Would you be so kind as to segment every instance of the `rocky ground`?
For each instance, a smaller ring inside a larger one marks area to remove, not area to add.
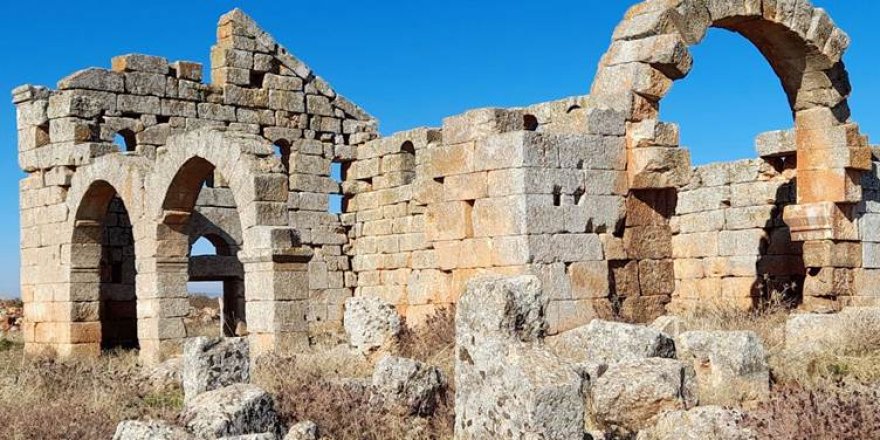
[[[349,304],[348,330],[361,332],[355,343],[321,348],[292,357],[263,357],[247,368],[246,344],[203,339],[181,357],[150,369],[138,365],[135,353],[111,353],[99,359],[70,362],[25,358],[15,332],[4,333],[0,354],[0,437],[13,439],[108,438],[217,438],[248,434],[250,439],[451,439],[453,434],[456,398],[462,396],[454,369],[456,332],[453,313],[438,314],[423,328],[410,329],[380,304],[365,300]],[[529,348],[550,352],[536,364],[547,374],[533,377],[533,384],[554,384],[561,378],[549,361],[562,353],[590,375],[588,421],[591,439],[682,439],[682,427],[703,439],[871,439],[880,431],[880,339],[869,330],[877,328],[873,311],[855,310],[829,317],[811,315],[793,319],[783,306],[750,313],[728,310],[703,310],[691,316],[666,317],[650,326],[597,321]],[[215,324],[207,307],[194,307],[192,323]],[[792,344],[801,347],[796,357],[790,356]],[[844,335],[836,340],[822,337],[829,334]],[[16,305],[3,307],[9,316]],[[489,397],[493,389],[475,394]]]

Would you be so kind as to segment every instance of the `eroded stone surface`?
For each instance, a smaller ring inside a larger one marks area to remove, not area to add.
[[[399,314],[394,306],[375,297],[359,297],[346,300],[344,320],[345,330],[349,337],[349,343],[356,349],[365,353],[382,348],[387,348],[395,341],[401,330],[401,323]]]
[[[223,339],[199,337],[189,340],[184,348],[182,379],[186,401],[190,401],[202,393],[235,384],[250,382],[250,360],[249,345],[247,339],[241,338],[229,338]]]
[[[187,403],[180,417],[181,421],[189,431],[199,438],[208,439],[240,435],[271,433],[276,433],[279,427],[273,399],[267,392],[254,385],[238,384],[206,392],[195,397]]]
[[[766,361],[766,353],[762,342],[755,333],[746,331],[692,331],[681,334],[676,340],[679,359],[691,364],[696,373],[696,377],[699,387],[700,403],[731,406],[761,400],[769,394],[770,378],[770,371]]]

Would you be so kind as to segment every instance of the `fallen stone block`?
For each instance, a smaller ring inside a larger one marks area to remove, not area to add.
[[[456,326],[456,406],[455,439],[476,439],[497,438],[500,433],[506,438],[581,439],[584,434],[585,388],[589,380],[587,373],[577,366],[559,358],[540,344],[547,329],[545,317],[548,298],[541,290],[540,283],[534,275],[511,278],[487,277],[470,281],[457,307]]]
[[[250,382],[250,372],[249,345],[246,338],[214,338],[198,337],[188,341],[184,347],[182,379],[185,396],[185,400],[189,401],[202,393],[235,384]]]
[[[674,338],[687,331],[688,331],[688,326],[685,320],[677,316],[671,315],[665,315],[657,318],[649,327],[673,338]]]
[[[173,425],[165,421],[153,420],[148,421],[130,420],[119,422],[112,438],[114,440],[183,440],[192,438],[184,429]]]
[[[182,386],[182,379],[183,359],[179,357],[168,359],[145,372],[144,377],[146,381],[152,389],[159,391],[165,391],[175,389]]]
[[[245,384],[237,384],[200,394],[187,403],[181,415],[180,419],[187,429],[198,438],[209,439],[240,435],[270,433],[277,433],[279,426],[273,398],[265,391],[257,386]]]
[[[283,440],[318,440],[318,427],[313,421],[304,421],[294,424],[285,436]]]
[[[377,365],[372,376],[372,387],[374,395],[380,402],[388,408],[407,415],[427,416],[434,412],[445,386],[444,380],[439,369],[412,359],[390,356],[384,356]]]
[[[658,417],[655,425],[639,433],[635,440],[688,440],[692,439],[709,440],[757,440],[757,436],[749,430],[738,426],[743,417],[739,411],[715,406],[695,407],[688,411],[674,411],[668,412]]]
[[[401,332],[401,321],[395,307],[376,297],[366,296],[346,299],[343,324],[351,345],[360,352],[367,353],[386,347],[393,343]]]
[[[785,329],[785,347],[787,352],[795,358],[822,353],[837,353],[858,352],[880,348],[874,337],[880,329],[880,308],[870,307],[848,307],[836,314],[795,314],[788,317]]]
[[[599,320],[594,320],[585,325],[546,339],[548,346],[559,356],[577,362],[592,362],[609,363],[655,357],[664,358],[675,358],[675,344],[670,337],[653,328],[637,325]]]
[[[755,333],[746,331],[692,331],[683,333],[676,340],[679,359],[692,365],[696,373],[701,403],[732,406],[765,398],[769,393],[770,376],[763,344]]]
[[[610,365],[605,373],[592,383],[590,393],[591,408],[588,418],[589,431],[598,431],[625,437],[652,426],[655,418],[665,412],[690,409],[697,404],[697,385],[692,367],[678,360],[657,358],[632,360]]]

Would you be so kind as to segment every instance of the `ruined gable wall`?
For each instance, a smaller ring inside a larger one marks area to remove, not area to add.
[[[70,276],[64,262],[71,251],[69,230],[62,226],[73,216],[66,202],[72,176],[100,156],[118,154],[141,158],[139,171],[146,176],[170,136],[206,127],[225,127],[230,130],[252,133],[284,146],[289,178],[289,224],[299,232],[302,244],[312,248],[314,257],[309,266],[311,296],[326,303],[312,307],[308,318],[318,326],[340,329],[342,302],[354,283],[341,281],[349,260],[341,253],[347,237],[337,215],[327,212],[327,197],[340,192],[339,184],[330,178],[330,161],[353,161],[355,147],[376,136],[376,121],[358,107],[336,93],[327,83],[285,50],[239,10],[220,18],[217,45],[211,50],[213,84],[203,84],[201,65],[184,61],[171,63],[158,56],[130,55],[114,58],[112,70],[92,68],[75,73],[59,82],[57,91],[27,85],[12,92],[18,110],[19,162],[28,175],[21,183],[22,251],[22,296],[29,305],[29,317],[35,322],[60,322],[91,317],[70,310],[69,291]],[[232,195],[223,181],[236,176],[215,176],[217,197],[201,196],[196,210],[214,218],[233,218],[236,214],[228,202]],[[129,152],[119,152],[119,146],[112,143],[117,134],[124,136]],[[53,337],[37,338],[34,325],[30,326],[29,340],[50,343]],[[227,230],[235,243],[242,243],[241,231]],[[138,193],[139,188],[116,188],[120,191]]]

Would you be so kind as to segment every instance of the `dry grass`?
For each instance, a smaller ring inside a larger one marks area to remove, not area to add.
[[[768,357],[768,362],[775,383],[796,384],[800,386],[821,388],[830,382],[851,381],[864,384],[880,383],[880,323],[863,321],[856,323],[847,329],[847,333],[840,337],[848,343],[832,347],[822,352],[805,355],[801,352],[795,355],[785,352],[785,324],[790,311],[781,303],[773,303],[761,309],[753,311],[744,311],[732,308],[704,307],[693,311],[683,316],[690,330],[745,330],[754,331],[763,341]]]
[[[20,343],[10,342],[6,350],[0,349],[0,424],[3,438],[16,439],[61,439],[72,438],[95,439],[111,437],[119,421],[134,418],[162,418],[173,419],[179,411],[182,403],[182,393],[178,390],[155,392],[143,387],[134,353],[114,353],[98,359],[67,362],[25,358]]]
[[[447,393],[442,399],[433,416],[424,418],[416,417],[405,417],[385,411],[381,406],[371,402],[368,387],[372,366],[367,358],[354,354],[344,346],[328,350],[320,350],[286,358],[272,357],[261,359],[256,370],[255,381],[274,393],[282,420],[289,424],[304,420],[314,421],[319,427],[323,436],[337,440],[408,439],[452,439],[454,418],[453,393]],[[443,310],[429,318],[425,324],[414,329],[406,329],[396,350],[400,355],[413,358],[440,367],[447,379],[451,382],[454,340],[454,312]]]
[[[853,384],[838,384],[830,383],[823,387],[807,389],[795,386],[779,387],[773,391],[770,399],[760,404],[758,408],[746,413],[742,424],[754,430],[760,439],[821,440],[865,440],[878,438],[880,431],[880,393],[877,388]]]

